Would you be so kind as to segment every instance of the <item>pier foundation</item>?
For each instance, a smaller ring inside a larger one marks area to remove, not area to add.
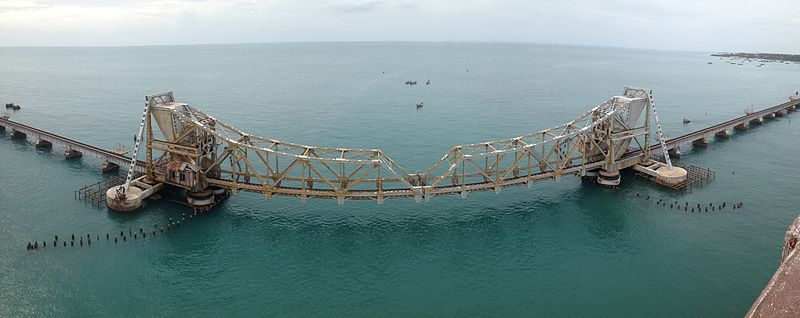
[[[121,192],[120,187],[112,187],[107,190],[106,195],[106,203],[109,208],[116,211],[129,212],[137,209],[142,205],[143,193],[142,189],[131,185],[123,195]]]
[[[192,191],[187,191],[187,203],[193,207],[202,207],[212,205],[214,202],[214,194],[211,190],[207,189],[206,190],[196,191],[198,192]]]
[[[743,131],[745,131],[749,129],[749,123],[744,123],[734,126],[734,130]]]
[[[687,171],[683,168],[674,166],[670,169],[666,166],[661,166],[656,170],[657,178],[661,181],[666,184],[673,185],[686,181],[688,175]]]
[[[66,159],[76,159],[82,157],[83,155],[82,153],[76,150],[72,149],[65,149],[64,155]]]
[[[597,177],[597,183],[604,187],[616,187],[621,183],[621,179],[619,171],[612,171],[600,170]]]
[[[10,134],[11,139],[24,139],[28,136],[24,133],[16,130],[12,130],[11,136]]]
[[[669,156],[674,158],[678,158],[681,156],[681,152],[680,147],[676,146],[677,147],[668,150],[668,154]]]
[[[750,121],[750,124],[763,124],[764,119],[763,117],[759,117]]]
[[[723,139],[726,139],[730,137],[730,134],[728,130],[726,129],[715,133],[715,137]]]
[[[119,170],[119,165],[116,164],[108,161],[104,161],[101,166],[101,171],[104,173],[106,173]]]
[[[128,212],[138,209],[142,205],[142,201],[156,193],[162,189],[164,185],[163,183],[149,183],[145,181],[145,177],[143,176],[132,181],[128,189],[128,191],[122,194],[121,186],[114,186],[109,188],[106,192],[106,201],[107,207],[115,211]]]
[[[52,143],[49,141],[41,139],[38,139],[35,144],[36,149],[52,149]]]
[[[692,141],[692,145],[696,147],[704,147],[708,145],[708,140],[704,137],[696,140]]]
[[[788,111],[785,109],[784,109],[777,111],[775,114],[775,116],[780,117],[785,117],[783,116],[787,115]]]

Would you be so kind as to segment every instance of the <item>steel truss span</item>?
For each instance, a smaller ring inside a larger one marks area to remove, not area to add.
[[[530,186],[537,180],[556,179],[565,174],[573,173],[583,175],[588,171],[599,169],[614,171],[635,165],[649,156],[650,144],[650,117],[653,112],[651,91],[626,87],[622,95],[613,97],[562,125],[519,137],[457,146],[453,147],[428,169],[420,173],[410,173],[379,149],[363,149],[310,146],[276,140],[247,133],[186,103],[175,102],[171,92],[148,96],[145,111],[147,138],[147,178],[198,192],[210,186],[261,193],[268,197],[275,195],[295,196],[305,200],[309,198],[336,199],[341,203],[349,199],[371,199],[380,203],[389,198],[413,198],[418,201],[445,194],[458,194],[465,198],[469,192],[490,190],[499,192],[502,187],[523,184]],[[155,138],[153,121],[162,134]]]

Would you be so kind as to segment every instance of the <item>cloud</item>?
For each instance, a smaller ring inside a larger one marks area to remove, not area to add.
[[[369,12],[380,9],[417,9],[418,7],[415,3],[408,1],[375,0],[348,0],[344,1],[337,1],[323,6],[330,11],[338,12],[357,13]]]
[[[760,51],[800,51],[800,43],[784,40],[797,37],[800,20],[792,14],[800,10],[800,0],[764,0],[757,2],[731,2],[727,0],[380,0],[0,0],[0,46],[51,45],[118,45],[298,41],[428,40],[433,41],[509,41],[619,46],[664,49],[721,51],[754,49]]]

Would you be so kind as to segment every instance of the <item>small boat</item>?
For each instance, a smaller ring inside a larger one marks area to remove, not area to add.
[[[416,104],[416,108],[418,109],[423,107],[423,105],[424,107],[423,102],[420,102]]]
[[[686,124],[690,123],[691,122],[688,118],[684,117],[683,119],[683,123]]]
[[[430,80],[427,80],[425,84],[426,85],[430,85]]]

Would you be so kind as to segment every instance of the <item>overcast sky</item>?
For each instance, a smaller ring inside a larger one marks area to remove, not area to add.
[[[749,1],[727,0],[409,0],[66,0],[0,0],[0,46],[47,46],[138,45],[264,42],[308,41],[510,41],[698,51],[750,51],[800,53],[800,0],[771,0]]]

